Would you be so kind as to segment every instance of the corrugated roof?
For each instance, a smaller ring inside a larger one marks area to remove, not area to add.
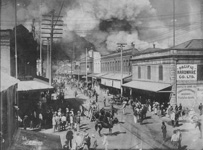
[[[187,41],[178,45],[171,48],[172,49],[203,49],[203,39],[192,39],[194,40]]]

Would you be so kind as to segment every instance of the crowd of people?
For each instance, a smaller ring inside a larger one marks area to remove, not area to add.
[[[53,132],[67,131],[66,138],[66,144],[64,145],[64,149],[94,149],[98,146],[97,139],[94,135],[89,135],[86,130],[84,131],[80,129],[81,119],[84,116],[88,117],[90,122],[95,120],[96,122],[95,113],[100,111],[100,107],[98,101],[98,91],[94,88],[92,88],[92,83],[87,83],[83,81],[77,81],[76,79],[62,80],[60,78],[54,81],[55,86],[55,90],[57,102],[64,104],[63,102],[65,90],[67,90],[68,85],[74,92],[74,96],[77,97],[78,93],[84,94],[87,98],[88,97],[90,102],[88,107],[85,112],[81,105],[80,110],[75,110],[68,106],[62,108],[57,105],[57,107],[53,107],[48,111],[49,117],[40,111],[35,111],[30,115],[25,115],[22,121],[25,130],[29,125],[32,129],[35,126],[41,127],[51,121]],[[187,116],[190,110],[184,108],[181,104],[173,106],[168,103],[162,103],[155,101],[152,102],[150,99],[140,100],[142,98],[140,97],[134,99],[130,98],[122,98],[122,106],[121,108],[124,116],[126,113],[126,109],[129,104],[133,111],[134,122],[142,124],[147,115],[147,112],[151,112],[151,114],[156,115],[160,118],[165,116],[171,119],[171,123],[167,123],[167,124],[171,124],[174,128],[179,126],[179,121],[180,117]],[[182,138],[180,130],[176,129],[171,137],[171,141],[174,147],[178,149],[181,147],[181,140]],[[162,122],[161,128],[163,135],[163,140],[165,141],[167,137],[167,127],[166,122]],[[107,97],[110,95],[108,90],[105,90],[107,95],[103,97],[103,106],[105,107],[112,101]],[[196,121],[196,128],[198,128],[200,132],[200,138],[202,135],[201,121]],[[103,144],[107,150],[108,142],[107,137],[104,137]],[[202,115],[203,107],[201,103],[198,108],[200,115]],[[38,107],[42,109],[42,106],[44,109],[43,103],[39,103]],[[43,97],[41,102],[46,102],[45,97]]]

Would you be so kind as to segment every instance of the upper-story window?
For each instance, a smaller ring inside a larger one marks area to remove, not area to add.
[[[125,65],[126,61],[124,59],[123,64],[123,69],[124,73],[126,69],[126,63]]]
[[[151,66],[147,66],[147,79],[151,79]]]
[[[118,61],[118,71],[122,70],[121,69],[121,63],[122,62]]]
[[[163,80],[163,66],[161,65],[159,65],[159,80]]]
[[[140,80],[141,76],[141,68],[142,67],[138,66],[138,77]]]

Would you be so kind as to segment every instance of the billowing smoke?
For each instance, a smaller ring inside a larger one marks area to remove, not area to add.
[[[173,22],[173,5],[172,1],[168,2],[163,1],[147,0],[103,0],[99,1],[93,0],[86,0],[80,1],[76,1],[77,5],[71,9],[67,9],[67,13],[64,19],[67,25],[68,30],[71,30],[75,32],[80,36],[83,37],[94,44],[97,50],[104,54],[110,51],[114,51],[117,47],[117,43],[127,43],[130,47],[130,43],[134,42],[137,48],[142,49],[153,46],[151,45],[155,43],[157,47],[164,48],[172,46]],[[195,27],[194,23],[201,19],[200,15],[196,15],[194,18],[194,12],[199,13],[201,12],[199,3],[202,1],[198,0],[195,0],[195,2],[191,0],[187,0],[185,1],[176,1],[176,13],[178,14],[176,17],[176,26],[177,24],[176,33],[176,43],[180,43],[189,40],[193,38],[202,38],[201,29],[197,22]],[[185,7],[184,11],[181,11],[180,7]],[[152,4],[155,4],[159,7],[153,7]],[[163,11],[167,12],[167,15],[160,15],[165,13]]]
[[[141,37],[139,30],[143,25],[146,28],[150,28],[150,26],[158,25],[163,28],[155,32],[151,30],[147,32],[149,33],[158,35],[161,32],[168,32],[168,30],[163,23],[159,21],[156,17],[156,11],[151,5],[149,0],[119,0],[119,2],[116,0],[104,0],[100,1],[90,0],[85,0],[83,1],[77,1],[78,3],[77,7],[72,8],[71,10],[67,10],[67,14],[64,20],[67,25],[67,29],[75,31],[79,35],[85,37],[89,41],[95,44],[97,50],[103,53],[107,53],[109,51],[115,51],[117,47],[117,43],[127,43],[130,47],[130,43],[134,42],[137,48],[145,48],[150,46],[150,43],[140,39],[140,35]],[[154,19],[149,22],[144,21],[138,18],[146,16],[147,17],[154,17]],[[162,44],[161,47],[166,47],[167,45]],[[146,38],[149,35],[145,35]]]
[[[61,42],[62,47],[70,57],[74,48],[74,57],[78,57],[85,52],[85,48],[93,47],[94,50],[99,51],[104,54],[117,50],[117,43],[125,43],[129,44],[124,48],[129,48],[132,42],[135,44],[136,48],[141,50],[150,47],[155,43],[157,47],[164,48],[172,46],[173,42],[173,1],[153,0],[65,0],[61,14],[65,25],[64,27],[63,38]],[[202,31],[202,11],[203,9],[202,0],[175,0],[176,4],[176,44],[178,44],[194,38],[203,38]],[[29,29],[32,23],[32,19],[36,20],[35,26],[37,31],[39,28],[39,23],[40,13],[45,14],[54,9],[59,12],[62,2],[57,0],[18,0],[18,23],[22,23]],[[8,22],[13,28],[14,24],[14,15],[13,0],[3,0],[4,4],[1,15],[4,22],[4,26],[8,28]]]

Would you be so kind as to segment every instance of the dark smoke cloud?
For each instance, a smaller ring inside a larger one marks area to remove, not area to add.
[[[124,42],[128,44],[125,48],[129,48],[131,42],[134,42],[136,47],[141,50],[145,48],[151,47],[154,42],[158,48],[159,47],[165,48],[172,45],[172,35],[173,31],[172,24],[172,15],[173,9],[172,0],[168,1],[164,0],[81,0],[65,0],[64,6],[62,10],[63,19],[65,24],[64,29],[63,39],[61,42],[61,48],[69,56],[71,56],[71,50],[75,41],[75,55],[78,57],[85,52],[85,48],[89,49],[92,47],[103,54],[105,54],[117,50],[117,42]],[[202,20],[203,4],[202,0],[175,0],[176,4],[176,37],[177,44],[193,38],[202,38]],[[55,9],[57,15],[63,2],[58,0],[42,0],[42,5],[40,5],[40,0],[18,0],[19,5],[18,8],[18,22],[23,23],[27,28],[31,27],[32,19],[36,19],[36,30],[39,30],[39,23],[40,9],[42,14],[47,13],[53,9]],[[4,4],[1,15],[4,22],[4,27],[8,27],[13,28],[14,24],[14,15],[13,0],[3,0],[3,4]]]

